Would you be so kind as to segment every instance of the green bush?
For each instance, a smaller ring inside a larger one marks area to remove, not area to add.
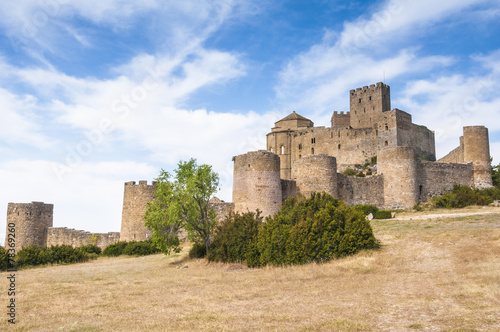
[[[123,251],[127,245],[127,242],[121,241],[109,245],[103,250],[102,255],[105,256],[119,256],[123,254]]]
[[[385,210],[380,210],[376,212],[374,216],[375,219],[388,219],[392,218],[392,214],[391,211]]]
[[[355,176],[357,173],[358,172],[354,169],[349,168],[345,170],[341,173],[347,176]]]
[[[8,267],[9,260],[9,256],[7,252],[4,247],[0,246],[0,271],[6,271]]]
[[[89,245],[82,246],[78,248],[80,250],[87,253],[92,254],[92,253],[95,254],[100,255],[102,251],[101,248],[93,244],[87,244]]]
[[[16,263],[18,267],[36,266],[49,263],[49,259],[45,252],[43,252],[38,246],[34,245],[32,246],[24,247],[16,254],[15,259]]]
[[[327,194],[317,194],[313,193],[309,199],[290,198],[285,201],[280,212],[271,218],[266,218],[266,222],[262,224],[258,235],[257,248],[250,248],[255,251],[252,258],[254,263],[261,266],[269,264],[277,265],[302,264],[315,261],[320,262],[347,255],[353,254],[363,249],[370,249],[378,247],[369,222],[365,220],[365,216],[360,211],[348,206],[343,202]]]
[[[193,259],[196,258],[202,258],[206,256],[206,247],[204,244],[200,244],[195,242],[189,252],[189,258]]]
[[[255,253],[255,246],[260,225],[262,224],[262,218],[258,210],[257,213],[249,212],[241,214],[237,213],[229,216],[220,224],[216,227],[214,239],[210,247],[208,260],[212,261],[235,262],[243,262],[248,260],[250,255]]]
[[[358,204],[359,205],[354,205],[353,208],[359,211],[364,215],[366,216],[372,213],[372,215],[375,215],[379,210],[376,206],[372,205],[368,205]]]
[[[68,264],[88,261],[90,258],[89,254],[78,249],[76,249],[69,245],[61,245],[59,246],[53,246],[49,248],[45,248],[41,249],[37,246],[31,246],[21,249],[17,254],[15,258],[18,267],[35,266],[52,263],[53,264]]]
[[[125,255],[136,256],[142,256],[154,254],[160,252],[159,250],[152,246],[152,245],[151,241],[142,241],[138,242],[136,241],[132,241],[127,243],[123,250],[123,254]]]
[[[493,184],[496,188],[500,189],[500,164],[495,166],[492,165],[492,178]]]
[[[466,206],[474,205],[478,205],[482,206],[487,205],[491,203],[495,200],[500,199],[500,189],[494,187],[481,190],[477,189],[472,189],[467,186],[458,185],[454,185],[453,190],[439,197],[434,197],[433,201],[437,207],[454,208],[462,208]]]

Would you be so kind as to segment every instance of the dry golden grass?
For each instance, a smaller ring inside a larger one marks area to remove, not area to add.
[[[0,314],[0,330],[37,331],[209,331],[414,331],[423,330],[450,331],[500,331],[500,214],[446,219],[373,221],[373,227],[383,246],[381,250],[369,252],[327,263],[281,268],[247,269],[240,265],[208,264],[203,260],[183,261],[184,256],[168,257],[163,255],[135,258],[103,258],[89,263],[28,269],[17,272],[17,323],[14,328],[8,324],[6,314]],[[5,273],[1,273],[1,303],[7,303]],[[177,268],[188,264],[186,269]]]

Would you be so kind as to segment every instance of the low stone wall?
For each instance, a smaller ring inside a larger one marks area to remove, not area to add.
[[[281,179],[282,193],[282,200],[283,202],[288,198],[297,196],[297,186],[295,181],[293,180],[287,180]]]
[[[454,184],[469,186],[473,186],[473,163],[465,164],[419,161],[419,189],[419,202],[425,202],[430,197],[439,196],[453,189]]]
[[[374,205],[380,208],[384,206],[384,194],[383,175],[376,175],[368,177],[349,177],[339,173],[337,174],[339,199],[343,200],[347,205],[366,204]]]
[[[217,215],[217,221],[220,222],[222,221],[234,211],[234,204],[230,202],[225,202],[222,200],[216,198],[212,198],[209,203],[210,205],[215,211]]]
[[[86,231],[73,229],[64,227],[49,227],[47,231],[47,247],[58,245],[70,245],[75,248],[89,244],[94,244],[103,249],[107,246],[120,240],[120,232],[98,233],[91,233]]]

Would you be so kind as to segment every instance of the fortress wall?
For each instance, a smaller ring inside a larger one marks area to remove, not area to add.
[[[7,214],[6,233],[5,244],[9,244],[9,237],[15,237],[15,248],[16,252],[27,246],[36,245],[40,247],[46,247],[47,228],[53,226],[53,204],[45,204],[42,202],[33,202],[31,203],[8,203]],[[13,223],[15,230],[11,236],[9,230]]]
[[[296,132],[283,131],[281,132],[273,132],[267,135],[267,147],[268,151],[272,152],[278,155],[280,159],[280,174],[281,178],[286,179],[291,179],[291,166],[292,140],[292,136]]]
[[[376,131],[372,128],[354,129],[346,127],[326,128],[316,127],[301,131],[292,133],[291,154],[292,163],[301,158],[312,154],[313,150],[315,155],[320,154],[326,154],[337,158],[337,168],[341,171],[350,166],[357,164],[362,164],[377,154]]]
[[[489,144],[488,129],[483,126],[467,126],[463,128],[464,136],[464,162],[467,163],[472,162],[474,171],[474,186],[477,188],[485,188],[492,187],[492,181],[491,168]]]
[[[384,193],[383,176],[379,175],[372,176],[363,178],[359,177],[349,177],[342,174],[337,174],[338,178],[338,186],[339,198],[349,205],[366,204],[374,205],[378,207],[383,207],[384,203]]]
[[[218,200],[220,201],[216,202],[211,201],[209,204],[214,210],[216,212],[217,216],[216,218],[217,222],[220,222],[224,220],[233,212],[234,208],[234,204],[230,202],[226,202]]]
[[[139,185],[134,181],[130,182],[126,182],[124,188],[124,194],[121,229],[121,241],[141,241],[145,240],[151,236],[151,232],[145,226],[143,217],[147,207],[147,203],[154,199],[155,182],[148,186],[147,181],[139,181]]]
[[[292,180],[287,180],[281,179],[282,195],[282,200],[283,202],[288,198],[297,196],[297,188],[296,181]]]
[[[282,192],[280,174],[280,159],[278,155],[270,152],[260,150],[244,154],[234,157],[233,195],[234,211],[242,213],[249,211],[254,211],[258,209],[262,212],[263,217],[273,215],[280,210],[282,203]]]
[[[464,150],[463,141],[463,137],[464,136],[460,137],[460,146],[459,146],[450,152],[445,156],[442,158],[438,160],[438,162],[447,163],[464,163]]]
[[[334,197],[338,197],[337,184],[337,175],[336,158],[324,154],[318,155],[310,155],[294,161],[292,169],[292,177],[296,182],[297,192],[308,198],[313,192],[326,192]]]
[[[94,244],[102,249],[111,244],[120,241],[120,233],[116,232],[102,233],[91,233],[86,231],[73,229],[64,227],[49,227],[47,230],[47,247],[59,245],[70,245],[74,248],[90,244]]]
[[[430,161],[436,161],[435,146],[435,140],[434,133],[430,130],[423,126],[416,125],[414,124],[410,124],[410,130],[402,129],[398,130],[398,146],[411,146],[415,148],[417,155],[425,158]]]
[[[439,196],[452,190],[454,184],[469,186],[473,186],[473,168],[472,163],[467,164],[449,163],[442,163],[419,160],[419,202],[425,202],[429,196],[430,197]]]

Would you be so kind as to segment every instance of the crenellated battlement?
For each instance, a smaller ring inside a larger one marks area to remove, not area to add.
[[[125,182],[125,186],[155,186],[156,185],[156,181],[151,181],[153,182],[149,185],[148,185],[148,181],[144,180],[140,180],[137,184],[136,181],[131,181]]]

